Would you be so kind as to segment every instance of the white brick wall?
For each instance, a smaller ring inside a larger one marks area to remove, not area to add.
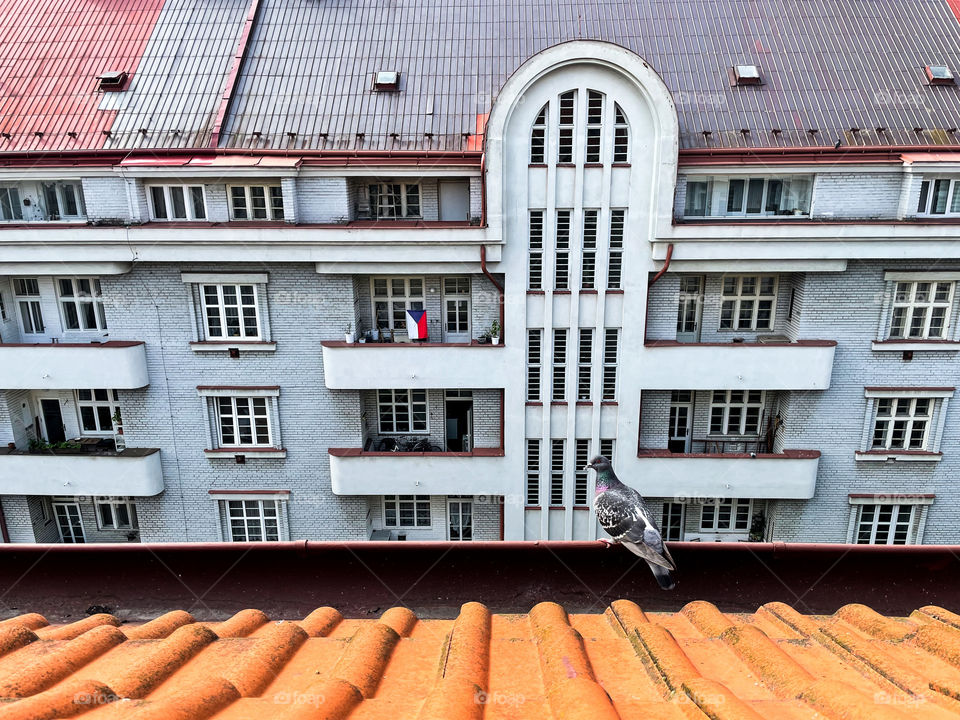
[[[81,180],[86,211],[88,220],[94,222],[127,222],[131,220],[126,181],[120,177],[86,177]]]

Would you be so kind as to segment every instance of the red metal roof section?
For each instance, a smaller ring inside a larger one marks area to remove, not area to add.
[[[73,3],[60,0],[0,0],[0,79],[0,132],[11,134],[11,138],[0,137],[0,152],[31,150],[102,147],[116,113],[97,109],[103,95],[97,90],[97,76],[109,70],[122,70],[134,75],[165,0],[106,0],[96,3]]]
[[[238,76],[242,67],[247,52],[250,37],[260,5],[260,0],[252,0],[249,9],[224,88],[211,135],[209,146],[214,148],[218,147],[220,136],[235,90]]]

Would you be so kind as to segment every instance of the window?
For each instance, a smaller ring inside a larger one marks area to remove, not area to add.
[[[531,210],[529,217],[529,255],[528,278],[528,289],[539,290],[543,287],[543,249],[544,225],[544,210]]]
[[[470,279],[466,277],[448,277],[443,279],[444,310],[445,324],[445,334],[449,341],[458,336],[462,336],[464,340],[469,340],[470,302]]]
[[[612,439],[601,439],[599,445],[600,450],[599,454],[604,457],[606,457],[612,464],[614,457],[614,449],[615,441]]]
[[[545,161],[545,154],[547,123],[547,110],[548,106],[545,104],[538,114],[531,129],[530,152],[530,158],[529,162],[532,164],[543,164]]]
[[[424,278],[382,277],[376,277],[371,279],[374,317],[378,328],[406,335],[406,310],[424,310]]]
[[[80,218],[84,216],[82,188],[79,182],[55,182],[41,184],[45,204],[47,219],[53,221]]]
[[[202,284],[201,289],[202,301],[208,339],[240,338],[248,340],[259,340],[261,337],[257,299],[257,287],[253,284]]]
[[[927,449],[928,435],[932,418],[934,398],[902,398],[882,397],[877,398],[871,449],[902,450],[923,450]]]
[[[428,417],[427,390],[378,390],[378,400],[379,432],[383,434],[410,433],[428,434]]]
[[[421,193],[419,184],[411,183],[379,183],[369,185],[370,207],[371,213],[375,219],[401,219],[421,216]]]
[[[552,439],[551,444],[550,487],[550,506],[562,506],[564,503],[563,483],[564,479],[564,457],[565,441],[562,439]]]
[[[588,471],[584,469],[586,465],[590,460],[590,439],[577,439],[575,447],[575,468],[574,505],[584,506],[588,504]]]
[[[75,502],[53,502],[53,508],[61,540],[64,543],[85,543],[85,534],[79,504]]]
[[[607,290],[621,289],[622,281],[622,261],[625,225],[625,209],[612,209],[610,223],[607,284]]]
[[[569,268],[569,260],[571,221],[572,210],[556,210],[556,241],[555,264],[555,290],[566,290],[570,289]]]
[[[61,310],[65,330],[105,330],[107,327],[101,293],[101,287],[100,280],[96,278],[59,278],[57,282]]]
[[[559,108],[558,149],[557,162],[564,164],[573,163],[574,139],[574,126],[576,91],[570,91],[559,95]]]
[[[6,308],[3,297],[2,293],[0,293],[0,320],[6,321],[7,319]]]
[[[394,528],[420,527],[428,529],[431,525],[430,495],[390,495],[383,497],[384,526]]]
[[[601,147],[604,104],[604,95],[590,89],[587,93],[586,163],[601,163]]]
[[[542,347],[543,329],[528,329],[527,361],[527,401],[539,401],[541,397],[542,355]]]
[[[727,276],[723,277],[720,320],[719,329],[724,330],[772,330],[777,291],[777,277],[773,275],[761,275],[759,276]]]
[[[726,215],[804,215],[809,213],[811,184],[810,178],[791,178],[732,178],[728,179]]]
[[[116,391],[109,389],[77,389],[76,398],[81,431],[85,435],[100,435],[114,433],[114,418],[120,418],[121,412]]]
[[[593,340],[593,329],[587,328],[581,328],[579,332],[579,342],[578,363],[577,370],[578,374],[577,399],[581,401],[588,401],[591,397]]]
[[[280,185],[252,185],[250,186],[230,186],[230,193],[233,220],[284,220],[284,213],[282,189]]]
[[[447,501],[448,517],[449,541],[469,541],[473,539],[472,525],[473,513],[473,503],[470,496],[450,496]]]
[[[684,215],[686,217],[692,217],[709,216],[711,213],[711,198],[713,190],[713,185],[712,180],[707,179],[699,180],[688,179],[686,185],[686,193]]]
[[[728,391],[713,391],[710,413],[710,434],[731,435],[753,435],[760,433],[761,417],[764,407],[765,391],[744,391],[726,390]]]
[[[270,401],[265,397],[219,396],[215,403],[220,447],[242,447],[271,446],[271,438]]]
[[[924,180],[921,184],[921,189],[917,213],[923,215],[951,215],[960,214],[960,183],[958,179],[938,178],[939,179]]]
[[[702,276],[688,276],[684,275],[679,278],[680,286],[678,300],[677,325],[676,330],[679,335],[694,335],[699,331],[700,308],[702,297]],[[729,302],[736,303],[736,299]]]
[[[598,209],[583,210],[582,254],[581,263],[581,289],[595,289],[597,240],[598,224]]]
[[[566,369],[567,329],[554,329],[553,358],[552,397],[552,401],[564,401],[566,392]]]
[[[235,542],[245,542],[276,541],[280,540],[280,531],[281,509],[279,500],[225,500],[229,527],[230,539]]]
[[[23,334],[43,334],[45,329],[40,298],[39,281],[34,278],[15,278],[14,283],[14,292]]]
[[[915,282],[897,282],[893,303],[890,328],[890,338],[947,339],[955,282],[931,282],[917,281]]]
[[[5,221],[22,220],[23,218],[22,204],[19,189],[14,186],[2,186],[0,189],[0,219]]]
[[[540,440],[536,439],[527,439],[526,444],[526,505],[537,506],[540,504],[540,486],[539,482],[540,474]]]
[[[602,386],[602,401],[615,401],[617,393],[617,376],[619,333],[619,328],[606,328],[604,338]]]
[[[701,532],[748,532],[750,527],[751,511],[751,501],[747,499],[734,499],[732,500],[720,500],[714,503],[706,503],[701,506],[701,517],[700,528]]]
[[[684,504],[676,502],[665,502],[662,507],[661,526],[661,534],[664,541],[680,541],[683,539],[684,517]]]
[[[98,521],[100,529],[138,529],[138,522],[136,505],[127,498],[123,497],[116,498],[98,498],[96,504]]]
[[[911,543],[919,508],[916,504],[865,504],[860,507],[856,530],[856,544],[905,545]]]
[[[156,185],[148,187],[151,203],[151,218],[155,220],[201,220],[206,218],[204,192],[203,185]],[[244,188],[232,188],[233,191],[242,191]]]
[[[625,163],[629,162],[629,129],[625,115],[619,105],[615,103],[614,108],[615,111],[614,116],[615,120],[614,131],[614,144],[613,163]]]

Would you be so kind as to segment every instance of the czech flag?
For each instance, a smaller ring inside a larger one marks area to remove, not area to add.
[[[425,310],[406,310],[406,327],[409,340],[425,340],[428,338],[427,317]]]

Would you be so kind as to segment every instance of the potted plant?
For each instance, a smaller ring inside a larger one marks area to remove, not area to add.
[[[345,327],[344,333],[346,342],[351,344],[355,342],[356,338],[352,323],[348,323]]]
[[[498,345],[500,340],[501,330],[501,326],[498,320],[494,320],[490,327],[489,334],[493,345]]]

